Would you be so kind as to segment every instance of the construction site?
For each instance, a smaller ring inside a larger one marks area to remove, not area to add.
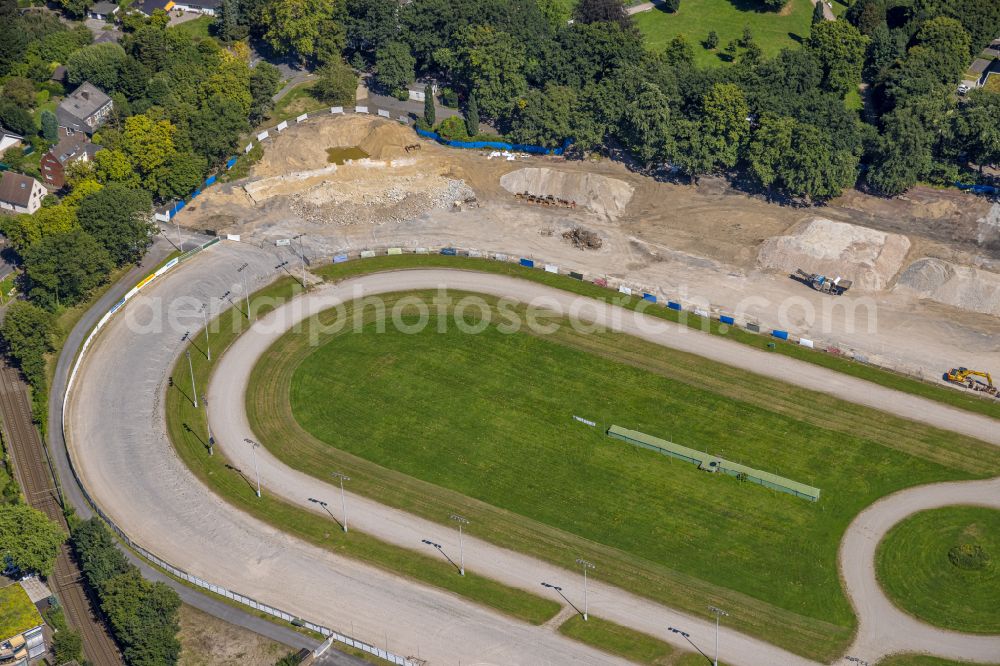
[[[851,190],[822,208],[779,205],[733,189],[722,178],[702,178],[697,185],[653,179],[612,160],[499,154],[484,150],[460,150],[417,138],[410,126],[367,115],[329,116],[291,127],[263,143],[264,155],[244,179],[210,188],[174,219],[180,225],[194,230],[241,236],[242,241],[263,245],[302,234],[306,262],[316,266],[343,252],[392,247],[458,247],[518,254],[626,283],[714,311],[740,313],[744,318],[855,352],[854,356],[933,381],[943,381],[942,372],[954,367],[1000,368],[1000,204],[959,192],[917,188],[904,197],[883,200]],[[797,271],[850,285],[850,292],[836,299],[795,279]]]

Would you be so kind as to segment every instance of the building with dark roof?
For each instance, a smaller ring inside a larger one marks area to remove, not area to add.
[[[214,16],[223,2],[220,0],[175,0],[174,8],[180,9],[187,12],[195,12],[210,16]]]
[[[115,15],[119,10],[118,4],[107,0],[100,0],[92,5],[87,11],[87,15],[89,18],[108,21],[113,19]]]
[[[105,121],[113,109],[113,102],[106,94],[88,82],[84,82],[61,102],[56,110],[56,115],[59,125],[77,131],[93,134]]]
[[[48,193],[45,187],[37,180],[31,177],[5,170],[0,177],[0,209],[20,213],[33,213],[41,207],[42,200]]]
[[[59,127],[59,142],[55,145],[41,158],[40,165],[41,174],[46,184],[55,188],[62,188],[65,184],[65,169],[69,164],[79,161],[89,161],[102,148],[90,142],[86,133],[72,130],[65,127]]]
[[[129,12],[137,12],[147,16],[151,16],[155,10],[160,9],[168,12],[175,6],[173,0],[136,0],[129,8]]]

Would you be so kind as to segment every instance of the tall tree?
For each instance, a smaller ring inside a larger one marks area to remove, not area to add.
[[[425,85],[424,94],[424,111],[423,118],[428,127],[431,128],[436,124],[436,111],[433,85],[429,83]]]
[[[55,115],[50,111],[46,109],[41,113],[41,132],[46,141],[53,144],[58,142],[58,122]]]
[[[113,265],[109,254],[92,237],[80,228],[69,232],[49,235],[30,247],[23,255],[28,296],[35,303],[50,310],[59,305],[73,305],[87,297],[94,289],[105,281]]]
[[[358,78],[354,71],[343,60],[329,63],[317,70],[318,78],[312,89],[313,94],[326,103],[344,106],[353,104],[356,98]]]
[[[712,155],[713,167],[724,168],[731,168],[736,165],[741,150],[749,135],[749,108],[744,93],[737,85],[729,83],[720,83],[713,86],[703,97],[702,129],[704,133],[703,142]]]
[[[24,504],[0,505],[0,561],[11,564],[20,571],[26,573],[37,573],[47,577],[51,575],[60,546],[66,538],[59,526],[50,520],[41,512]]]
[[[478,110],[478,105],[474,94],[469,97],[466,108],[465,117],[465,121],[467,132],[471,138],[478,135],[480,122]]]
[[[859,84],[868,40],[851,24],[843,20],[825,21],[815,26],[807,43],[809,49],[821,64],[824,73],[823,86],[829,91],[845,94]]]
[[[152,222],[152,198],[146,190],[128,188],[119,184],[113,184],[85,198],[77,209],[77,216],[82,228],[104,247],[116,265],[120,266],[138,260],[150,244],[156,226]]]
[[[283,54],[294,54],[302,63],[316,55],[317,47],[323,35],[330,27],[325,23],[334,19],[343,4],[324,0],[275,0],[266,4],[264,38],[276,52]]]
[[[651,83],[643,83],[633,103],[628,105],[624,112],[620,130],[622,140],[627,149],[644,165],[664,161],[669,153],[669,143],[671,136],[671,116],[668,100],[659,87]]]
[[[622,0],[579,0],[574,10],[574,17],[576,21],[586,24],[597,23],[617,23],[625,27],[631,25],[631,19],[626,10]]]
[[[985,164],[1000,163],[1000,99],[1000,94],[994,93],[978,88],[969,94],[966,103],[962,104],[953,118],[954,135],[961,149],[967,154],[969,161],[978,165],[981,172]]]
[[[87,46],[73,53],[67,62],[68,78],[71,83],[76,85],[88,81],[105,92],[109,92],[117,89],[121,72],[128,57],[127,52],[118,44],[111,41]]]
[[[376,79],[378,83],[390,92],[395,93],[405,89],[408,84],[413,81],[416,62],[407,44],[399,41],[391,41],[378,48],[376,52]]]
[[[54,348],[52,341],[55,323],[54,317],[48,312],[26,301],[17,300],[10,304],[0,327],[0,333],[7,353],[15,362],[28,382],[37,389],[46,385],[46,364],[45,355],[51,352]]]
[[[811,22],[811,26],[815,27],[817,25],[825,21],[825,16],[823,0],[817,0],[814,6]]]
[[[457,36],[455,73],[459,76],[467,90],[476,95],[481,113],[493,119],[504,117],[509,113],[516,100],[525,94],[528,85],[523,71],[527,62],[524,47],[509,34],[495,29],[490,26],[472,26],[459,32]]]
[[[251,104],[248,118],[251,125],[256,127],[274,106],[273,95],[277,92],[281,77],[280,72],[277,67],[265,61],[261,61],[250,71],[249,88],[251,99]]]
[[[516,104],[511,119],[509,136],[517,142],[554,148],[559,146],[573,134],[574,112],[578,97],[573,89],[563,86],[548,85],[544,90],[531,89],[523,99]]]

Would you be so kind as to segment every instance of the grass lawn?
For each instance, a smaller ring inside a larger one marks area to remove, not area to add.
[[[476,535],[564,566],[573,551],[597,562],[601,579],[654,599],[705,616],[705,602],[726,606],[736,627],[794,651],[825,660],[845,647],[855,623],[837,574],[836,553],[843,530],[860,509],[893,490],[934,480],[970,478],[1000,469],[1000,451],[982,444],[621,335],[580,334],[564,329],[552,336],[506,335],[491,327],[478,335],[460,334],[453,325],[445,335],[432,328],[408,336],[389,326],[384,334],[343,333],[321,337],[318,348],[308,345],[309,331],[288,334],[267,353],[254,372],[246,403],[251,424],[262,442],[287,464],[324,478],[331,468],[351,474],[353,490],[443,523],[456,510],[471,518]],[[711,477],[689,466],[605,437],[603,431],[572,422],[574,413],[595,420],[601,428],[618,423],[776,472],[823,489],[823,499],[815,504],[722,477]]]
[[[301,83],[292,89],[275,104],[262,126],[270,126],[275,123],[293,118],[305,112],[311,112],[324,107],[323,103],[312,95],[312,88],[315,82],[310,80]]]
[[[553,617],[561,607],[555,602],[521,590],[510,588],[470,572],[464,577],[458,576],[453,568],[438,557],[427,556],[386,544],[353,529],[348,536],[327,519],[266,494],[259,499],[244,472],[233,467],[220,451],[209,457],[206,446],[204,410],[193,408],[179,381],[166,397],[168,433],[179,455],[195,475],[231,504],[275,526],[283,531],[330,550],[455,593],[533,624],[541,624]],[[247,321],[235,308],[209,323],[213,330],[211,344],[219,357],[245,327]],[[277,301],[288,300],[301,291],[296,281],[286,276],[251,297],[251,310],[261,316]],[[204,338],[203,334],[193,339],[191,359],[197,385],[207,386],[214,365],[202,354]],[[187,360],[182,354],[173,373],[176,377],[187,377]]]
[[[876,666],[974,666],[973,662],[962,662],[925,655],[911,654],[904,654],[887,657],[878,662]]]
[[[0,635],[10,638],[43,623],[42,617],[22,587],[16,583],[10,583],[0,589]]]
[[[679,664],[679,659],[685,657],[687,653],[677,650],[667,643],[648,635],[600,618],[590,615],[588,621],[584,621],[581,615],[574,615],[559,627],[559,633],[609,653],[640,664],[654,664],[658,666],[668,665],[673,666]]]
[[[515,264],[482,259],[433,254],[384,256],[320,267],[312,272],[331,282],[358,275],[385,270],[430,267],[448,267],[509,275],[541,283],[600,300],[608,300],[627,308],[637,309],[642,308],[647,314],[669,320],[683,322],[690,327],[725,336],[732,340],[760,349],[765,349],[828,368],[893,389],[913,394],[973,412],[1000,418],[1000,401],[982,397],[970,391],[960,390],[921,380],[842,357],[724,325],[716,321],[705,320],[691,313],[678,313],[663,307],[646,307],[650,304],[637,297],[625,297],[606,288],[560,275],[523,267]]]
[[[635,15],[634,20],[642,33],[649,48],[655,51],[662,51],[672,38],[679,34],[684,34],[694,48],[695,62],[698,66],[717,66],[725,63],[721,56],[725,47],[730,41],[741,37],[745,26],[749,26],[757,43],[768,58],[775,55],[784,47],[796,47],[809,36],[813,7],[810,0],[791,0],[782,12],[758,11],[740,8],[747,5],[753,6],[752,2],[729,0],[682,0],[679,11],[672,14],[658,8]],[[702,42],[713,29],[719,36],[719,46],[713,52],[704,48]]]
[[[189,39],[202,39],[210,37],[209,30],[215,19],[210,16],[202,16],[195,19],[183,22],[167,28],[183,35]]]
[[[876,558],[877,575],[885,591],[900,607],[921,619],[937,626],[964,632],[993,634],[1000,632],[1000,511],[975,506],[957,506],[921,512],[894,526],[879,546]]]

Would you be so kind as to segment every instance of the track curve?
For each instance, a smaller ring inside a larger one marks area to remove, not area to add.
[[[163,424],[162,401],[165,380],[182,349],[180,339],[185,330],[197,330],[201,317],[196,308],[205,301],[218,305],[218,296],[228,290],[240,293],[235,267],[247,261],[253,279],[273,279],[276,255],[256,248],[226,244],[203,254],[152,286],[106,327],[85,360],[67,410],[70,452],[91,494],[126,531],[154,552],[197,575],[345,630],[353,623],[359,637],[411,655],[419,652],[434,663],[470,662],[493,663],[616,663],[608,657],[552,633],[548,627],[529,627],[448,595],[299,542],[225,504],[191,476],[172,450]],[[730,341],[691,332],[683,334],[669,327],[648,339],[717,360],[819,390],[920,421],[952,425],[955,409],[892,391],[807,364],[750,350]],[[569,296],[561,291],[501,276],[455,271],[429,270],[378,274],[320,288],[284,307],[300,312],[326,308],[358,282],[374,290],[395,291],[448,284],[449,288],[529,299],[534,292],[556,300]],[[257,357],[246,352],[279,311],[273,312],[245,333],[221,360],[209,391],[211,415],[221,445],[238,462],[243,414],[239,373],[222,372],[235,358],[246,363],[246,375]],[[683,622],[696,640],[708,645],[715,627],[616,590],[596,586],[592,598],[609,620],[621,613],[633,627],[664,637],[666,622]],[[765,643],[731,631],[724,634],[722,660],[736,664],[803,664],[809,662]],[[1000,437],[995,420],[959,412],[970,433],[998,445]],[[979,650],[993,648],[991,643],[977,643],[974,656],[962,644],[942,655],[981,661],[997,658],[998,651],[984,657]],[[292,470],[262,465],[262,480],[273,493]],[[859,646],[873,618],[852,587],[860,623]],[[482,560],[522,556],[486,544]],[[171,308],[177,313],[175,326],[154,325],[158,317]],[[292,477],[289,497],[304,501],[302,479]],[[226,395],[240,403],[220,416],[220,411]],[[409,529],[419,519],[402,514]],[[176,311],[186,298],[186,311]]]

